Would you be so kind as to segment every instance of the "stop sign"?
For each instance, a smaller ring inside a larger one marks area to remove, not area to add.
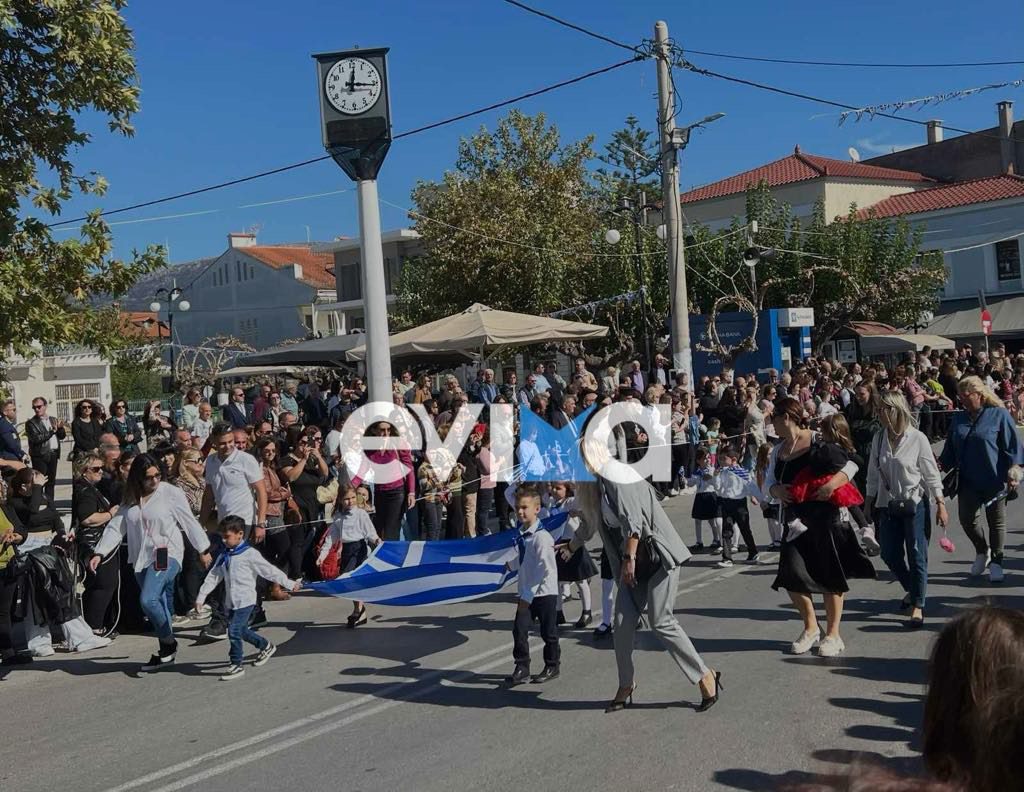
[[[981,323],[983,332],[986,336],[991,334],[992,320],[990,312],[986,309],[981,310]]]

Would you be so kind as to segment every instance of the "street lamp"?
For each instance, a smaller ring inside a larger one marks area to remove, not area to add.
[[[691,132],[695,129],[702,128],[707,125],[724,117],[726,113],[718,112],[705,117],[698,121],[685,127],[680,127],[673,130],[671,141],[672,148],[678,150],[686,147],[689,141]]]
[[[634,226],[634,235],[636,262],[640,299],[640,314],[642,327],[644,351],[647,367],[653,367],[654,363],[651,353],[646,294],[644,279],[643,254],[640,235],[642,226],[646,226],[646,214],[648,210],[656,209],[660,207],[646,202],[646,193],[641,190],[639,204],[627,197],[622,198],[618,207],[610,213],[630,218]],[[612,228],[607,230],[604,236],[606,242],[611,245],[617,245],[621,239],[621,233],[616,229]]]
[[[176,286],[171,289],[163,287],[156,290],[153,301],[150,305],[150,310],[157,314],[157,326],[159,326],[159,314],[165,302],[167,306],[170,352],[170,366],[172,389],[176,380],[174,346],[173,325],[175,302],[178,311],[187,312],[191,307],[189,301],[180,299],[183,291]]]

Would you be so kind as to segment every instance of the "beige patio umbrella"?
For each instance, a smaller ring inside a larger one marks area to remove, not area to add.
[[[476,359],[503,348],[564,341],[570,341],[604,337],[610,330],[606,327],[597,325],[493,309],[476,302],[464,311],[390,336],[391,358],[413,357],[428,358],[463,358]],[[348,357],[354,361],[363,361],[366,351],[364,344],[349,350]]]

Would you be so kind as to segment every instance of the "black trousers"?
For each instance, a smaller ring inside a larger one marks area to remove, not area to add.
[[[509,483],[498,481],[494,489],[494,500],[497,514],[499,531],[507,530],[511,528],[510,520],[512,509],[505,496]]]
[[[0,656],[5,656],[11,653],[13,649],[12,632],[12,613],[17,585],[17,581],[7,580],[4,575],[0,574]]]
[[[476,507],[476,528],[478,536],[486,535],[490,533],[490,515],[494,501],[494,488],[485,489],[481,488],[478,493]]]
[[[54,497],[59,457],[58,453],[53,453],[49,457],[43,458],[33,458],[31,459],[33,469],[42,473],[49,479],[44,487],[44,492],[52,503]]]
[[[194,606],[206,572],[200,561],[200,555],[187,538],[183,537],[184,541],[183,559],[180,572],[175,581],[174,604],[175,615],[186,615]]]
[[[374,490],[374,512],[372,519],[375,528],[382,541],[397,541],[400,537],[401,519],[405,509],[406,495],[404,489],[396,489],[392,490]]]
[[[115,553],[112,558],[103,561],[98,567],[95,573],[87,571],[83,596],[83,617],[93,630],[102,630],[106,625],[108,612],[112,601],[118,589],[120,577],[120,553]]]
[[[719,497],[719,503],[723,520],[722,531],[723,559],[732,560],[731,550],[733,537],[735,529],[738,526],[747,548],[748,554],[752,555],[758,552],[750,526],[746,499],[727,499]]]
[[[445,523],[445,539],[460,539],[465,538],[465,523],[462,498],[458,494],[452,497],[446,508],[447,510]]]
[[[543,654],[545,667],[552,666],[557,667],[560,663],[560,650],[557,623],[557,595],[547,595],[534,598],[527,609],[517,609],[513,626],[513,658],[517,666],[530,667],[529,630],[534,617],[539,621],[541,635],[544,642]]]

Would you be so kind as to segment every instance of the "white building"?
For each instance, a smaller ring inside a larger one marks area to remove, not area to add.
[[[14,356],[7,360],[6,380],[17,406],[19,427],[32,416],[31,402],[35,397],[43,397],[50,403],[49,414],[65,420],[71,420],[74,405],[82,399],[94,399],[107,408],[112,398],[109,362],[92,349],[72,347],[42,347],[40,355],[29,358]]]

